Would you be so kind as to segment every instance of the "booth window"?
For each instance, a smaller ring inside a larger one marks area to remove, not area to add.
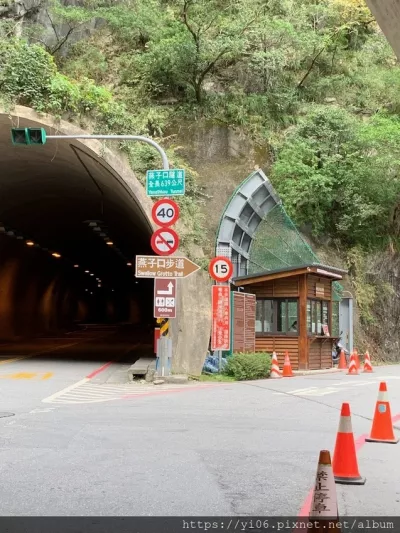
[[[323,325],[329,326],[329,302],[325,301],[315,300],[307,300],[307,330],[309,334],[316,335],[323,335]]]
[[[298,301],[295,299],[257,299],[256,304],[256,334],[298,334]]]

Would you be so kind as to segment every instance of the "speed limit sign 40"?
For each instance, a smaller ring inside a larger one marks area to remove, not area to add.
[[[233,265],[230,259],[222,256],[218,256],[213,259],[210,263],[209,268],[209,274],[215,281],[219,282],[223,282],[227,281],[232,277],[233,271]]]
[[[153,204],[152,215],[153,221],[159,226],[163,227],[167,227],[172,225],[176,223],[179,218],[179,207],[174,201],[167,199],[162,199]]]

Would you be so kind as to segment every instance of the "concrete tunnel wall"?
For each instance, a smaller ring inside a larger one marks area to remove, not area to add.
[[[85,321],[90,315],[87,303],[73,290],[69,276],[52,257],[40,256],[40,251],[27,249],[23,242],[10,239],[3,235],[0,239],[0,340],[11,340],[35,334],[51,333],[68,329],[74,320]],[[173,355],[172,372],[200,375],[208,346],[211,328],[211,283],[207,274],[200,270],[188,278],[178,282],[177,319],[171,320],[171,332],[173,343]],[[151,220],[151,210],[153,203],[146,195],[143,187],[135,176],[123,154],[105,149],[103,143],[95,140],[74,140],[72,144],[107,165],[128,190],[132,198],[132,209],[139,209],[151,231],[155,227]],[[18,158],[18,148],[11,146],[10,127],[44,127],[48,134],[63,134],[78,135],[88,133],[67,122],[59,121],[48,115],[39,115],[29,108],[18,106],[11,112],[0,109],[0,127],[3,125],[0,135],[0,142]],[[128,306],[129,311],[128,320],[134,323],[140,321],[143,303],[132,298]],[[115,309],[110,301],[107,306],[110,317]],[[29,147],[33,155],[41,147]],[[184,250],[179,250],[175,255],[186,255]],[[185,230],[179,222],[176,228]],[[33,262],[32,252],[36,256]],[[149,293],[151,300],[154,294]]]

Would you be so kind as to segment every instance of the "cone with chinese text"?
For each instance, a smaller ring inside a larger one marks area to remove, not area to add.
[[[359,375],[356,364],[355,355],[354,350],[351,355],[349,367],[347,374],[348,375]]]
[[[364,366],[363,373],[372,373],[373,371],[373,370],[369,354],[368,350],[365,354]]]
[[[368,442],[376,442],[397,444],[400,440],[395,438],[392,422],[390,404],[388,398],[387,387],[385,382],[381,382],[380,385],[371,432],[370,437],[365,439]]]
[[[366,479],[361,477],[359,472],[351,419],[350,406],[347,402],[342,404],[339,426],[336,441],[332,464],[334,477],[336,482],[342,484],[352,484],[361,485],[365,484]]]
[[[332,465],[331,461],[330,452],[325,449],[320,452],[313,495],[309,517],[310,529],[313,531],[325,531],[331,528],[337,529],[339,520],[336,488],[334,480]]]
[[[285,377],[293,377],[294,375],[292,371],[289,355],[288,351],[286,351],[285,354],[285,358],[284,363],[282,376]]]
[[[273,352],[271,364],[270,378],[282,378],[281,371],[280,373],[279,365],[276,352]]]
[[[348,369],[347,368],[346,358],[344,350],[341,350],[339,362],[338,369],[344,370]]]

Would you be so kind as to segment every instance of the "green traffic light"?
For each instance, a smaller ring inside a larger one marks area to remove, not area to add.
[[[27,128],[29,143],[30,144],[42,145],[46,143],[46,133],[44,129],[42,128]]]
[[[28,140],[27,129],[25,128],[17,128],[11,130],[12,142],[15,145],[26,145],[28,144]]]
[[[18,146],[25,145],[44,145],[46,142],[46,131],[42,128],[15,128],[11,130],[12,142],[13,144]]]

